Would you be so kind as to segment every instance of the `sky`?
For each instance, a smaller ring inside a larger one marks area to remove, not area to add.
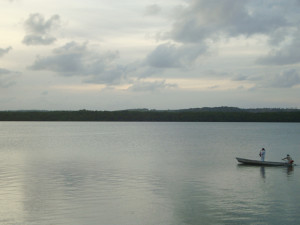
[[[0,0],[0,110],[118,110],[138,108],[159,109],[176,109],[206,107],[231,106],[243,108],[300,108],[300,0],[138,0],[73,0],[71,5],[69,0]]]

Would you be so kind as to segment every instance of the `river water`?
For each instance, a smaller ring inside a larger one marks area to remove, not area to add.
[[[234,157],[258,159],[259,151],[263,146],[266,150],[266,160],[279,161],[288,153],[300,164],[300,123],[169,123],[137,122],[0,122],[0,224],[67,225],[99,224],[112,225],[159,225],[238,224],[300,224],[300,166],[295,168],[245,166],[239,165]]]

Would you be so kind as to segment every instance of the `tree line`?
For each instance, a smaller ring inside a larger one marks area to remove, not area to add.
[[[134,121],[181,122],[300,122],[300,111],[286,111],[264,112],[257,112],[241,111],[237,112],[207,111],[158,111],[154,110],[136,111],[132,110],[114,111],[100,111],[80,110],[78,111],[0,111],[0,121]]]

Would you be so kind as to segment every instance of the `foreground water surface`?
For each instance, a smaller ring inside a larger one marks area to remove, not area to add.
[[[0,122],[0,224],[56,224],[73,225],[94,224],[117,225],[142,225],[235,224],[298,224],[300,220],[300,165],[293,168],[244,166],[238,164],[234,157],[258,159],[258,153],[262,147],[266,148],[266,160],[279,161],[288,153],[300,164],[300,123],[161,123],[101,122],[97,123],[71,122]]]

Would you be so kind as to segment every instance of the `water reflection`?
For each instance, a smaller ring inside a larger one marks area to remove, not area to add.
[[[263,165],[260,169],[261,176],[264,180],[266,178],[265,175],[265,168]]]
[[[238,163],[237,168],[242,169],[246,169],[255,168],[259,167],[260,169],[260,174],[263,179],[267,178],[266,177],[266,170],[274,169],[274,170],[278,169],[282,169],[283,173],[287,174],[287,176],[289,176],[293,175],[294,170],[294,166],[283,167],[279,167],[263,166],[247,165],[243,164],[239,164]]]
[[[294,167],[292,166],[288,166],[286,170],[288,176],[292,175],[294,171]]]
[[[260,168],[260,174],[261,178],[266,179],[266,171],[265,166],[259,166],[247,165],[243,164],[239,164],[238,163],[237,168],[242,169],[251,169],[255,168],[254,169],[258,167]]]

